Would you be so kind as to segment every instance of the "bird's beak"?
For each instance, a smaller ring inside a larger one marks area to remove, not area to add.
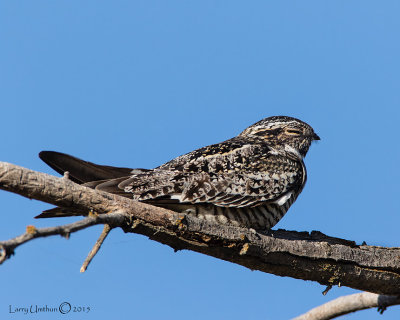
[[[320,140],[320,138],[315,132],[312,137],[313,140]]]

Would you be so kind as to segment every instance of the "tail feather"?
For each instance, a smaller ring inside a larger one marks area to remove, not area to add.
[[[93,188],[101,185],[106,188],[97,188],[105,191],[122,195],[124,195],[124,191],[118,188],[118,182],[128,179],[130,175],[142,173],[150,171],[146,169],[134,169],[99,165],[86,161],[80,159],[67,154],[51,151],[41,151],[39,156],[43,161],[60,174],[63,174],[68,171],[69,175],[69,179],[77,183]],[[58,207],[44,211],[39,215],[34,218],[41,218],[62,217],[82,215],[87,215],[88,212],[79,211],[74,208]]]
[[[133,169],[129,168],[114,167],[110,166],[99,165],[86,161],[80,159],[67,154],[51,151],[43,151],[39,153],[39,157],[47,164],[56,171],[61,174],[64,174],[68,170],[70,179],[75,182],[80,184],[93,181],[113,179],[131,175]],[[148,171],[145,169],[135,169],[138,170]]]
[[[119,186],[120,183],[130,178],[130,176],[126,176],[120,178],[105,180],[101,180],[84,184],[86,186],[94,188],[94,189],[116,194],[127,197],[132,197],[132,194],[130,193],[125,192],[123,188],[121,189]]]
[[[34,217],[35,219],[42,218],[64,217],[76,216],[83,215],[81,216],[88,215],[88,212],[80,211],[74,208],[74,209],[63,207],[56,207],[51,209],[43,211],[42,213]]]

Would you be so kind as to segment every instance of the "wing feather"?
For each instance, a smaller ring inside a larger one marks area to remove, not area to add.
[[[293,169],[290,174],[279,169],[279,166],[269,168],[261,174],[252,172],[238,172],[222,173],[192,172],[172,171],[157,169],[153,171],[131,177],[119,183],[118,187],[124,189],[124,191],[133,194],[134,199],[141,201],[147,201],[156,204],[158,199],[162,200],[165,204],[169,200],[174,202],[200,204],[212,204],[217,206],[242,208],[241,207],[255,206],[263,202],[275,202],[281,200],[284,195],[294,192],[299,192],[304,178],[303,175],[302,163],[293,161],[292,165]]]
[[[283,204],[289,196],[284,196],[293,193],[298,194],[304,184],[306,172],[302,161],[278,154],[264,144],[247,144],[238,137],[219,144],[202,148],[179,157],[153,170],[118,168],[97,165],[64,154],[49,152],[42,152],[40,157],[59,172],[71,169],[75,181],[96,189],[131,197],[136,200],[162,205],[170,203],[193,204],[210,204],[220,207],[255,207],[264,202],[272,202]],[[48,215],[56,215],[55,211],[51,211]]]

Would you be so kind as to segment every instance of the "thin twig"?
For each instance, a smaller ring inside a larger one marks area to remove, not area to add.
[[[94,225],[109,223],[113,225],[122,225],[123,221],[127,218],[124,212],[114,212],[116,213],[102,214],[87,217],[79,221],[69,224],[53,227],[42,228],[38,229],[33,226],[28,226],[25,233],[12,239],[4,241],[0,241],[0,264],[6,260],[10,255],[14,253],[14,249],[23,244],[34,239],[56,235],[60,235],[66,238],[68,238],[70,234]]]
[[[92,249],[89,253],[82,266],[80,269],[81,274],[82,273],[85,272],[88,266],[94,257],[98,252],[100,249],[102,245],[102,244],[111,230],[112,229],[110,225],[109,224],[105,224],[102,232],[100,236],[96,242]]]
[[[381,295],[367,292],[359,293],[340,297],[336,299],[310,310],[306,313],[295,318],[292,320],[326,320],[334,318],[357,311],[372,308],[378,308],[378,312],[382,313],[389,306],[400,304],[400,296]]]
[[[324,296],[332,289],[332,285],[330,284],[329,284],[322,293]]]

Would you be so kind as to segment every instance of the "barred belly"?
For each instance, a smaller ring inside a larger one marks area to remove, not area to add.
[[[241,208],[216,206],[211,204],[197,204],[199,205],[187,204],[163,205],[163,207],[179,212],[195,216],[202,220],[212,222],[223,225],[231,225],[262,230],[269,229],[276,225],[279,221],[286,213],[291,205],[295,201],[295,197],[292,195],[282,206],[274,203],[267,203],[252,207],[245,207]]]

